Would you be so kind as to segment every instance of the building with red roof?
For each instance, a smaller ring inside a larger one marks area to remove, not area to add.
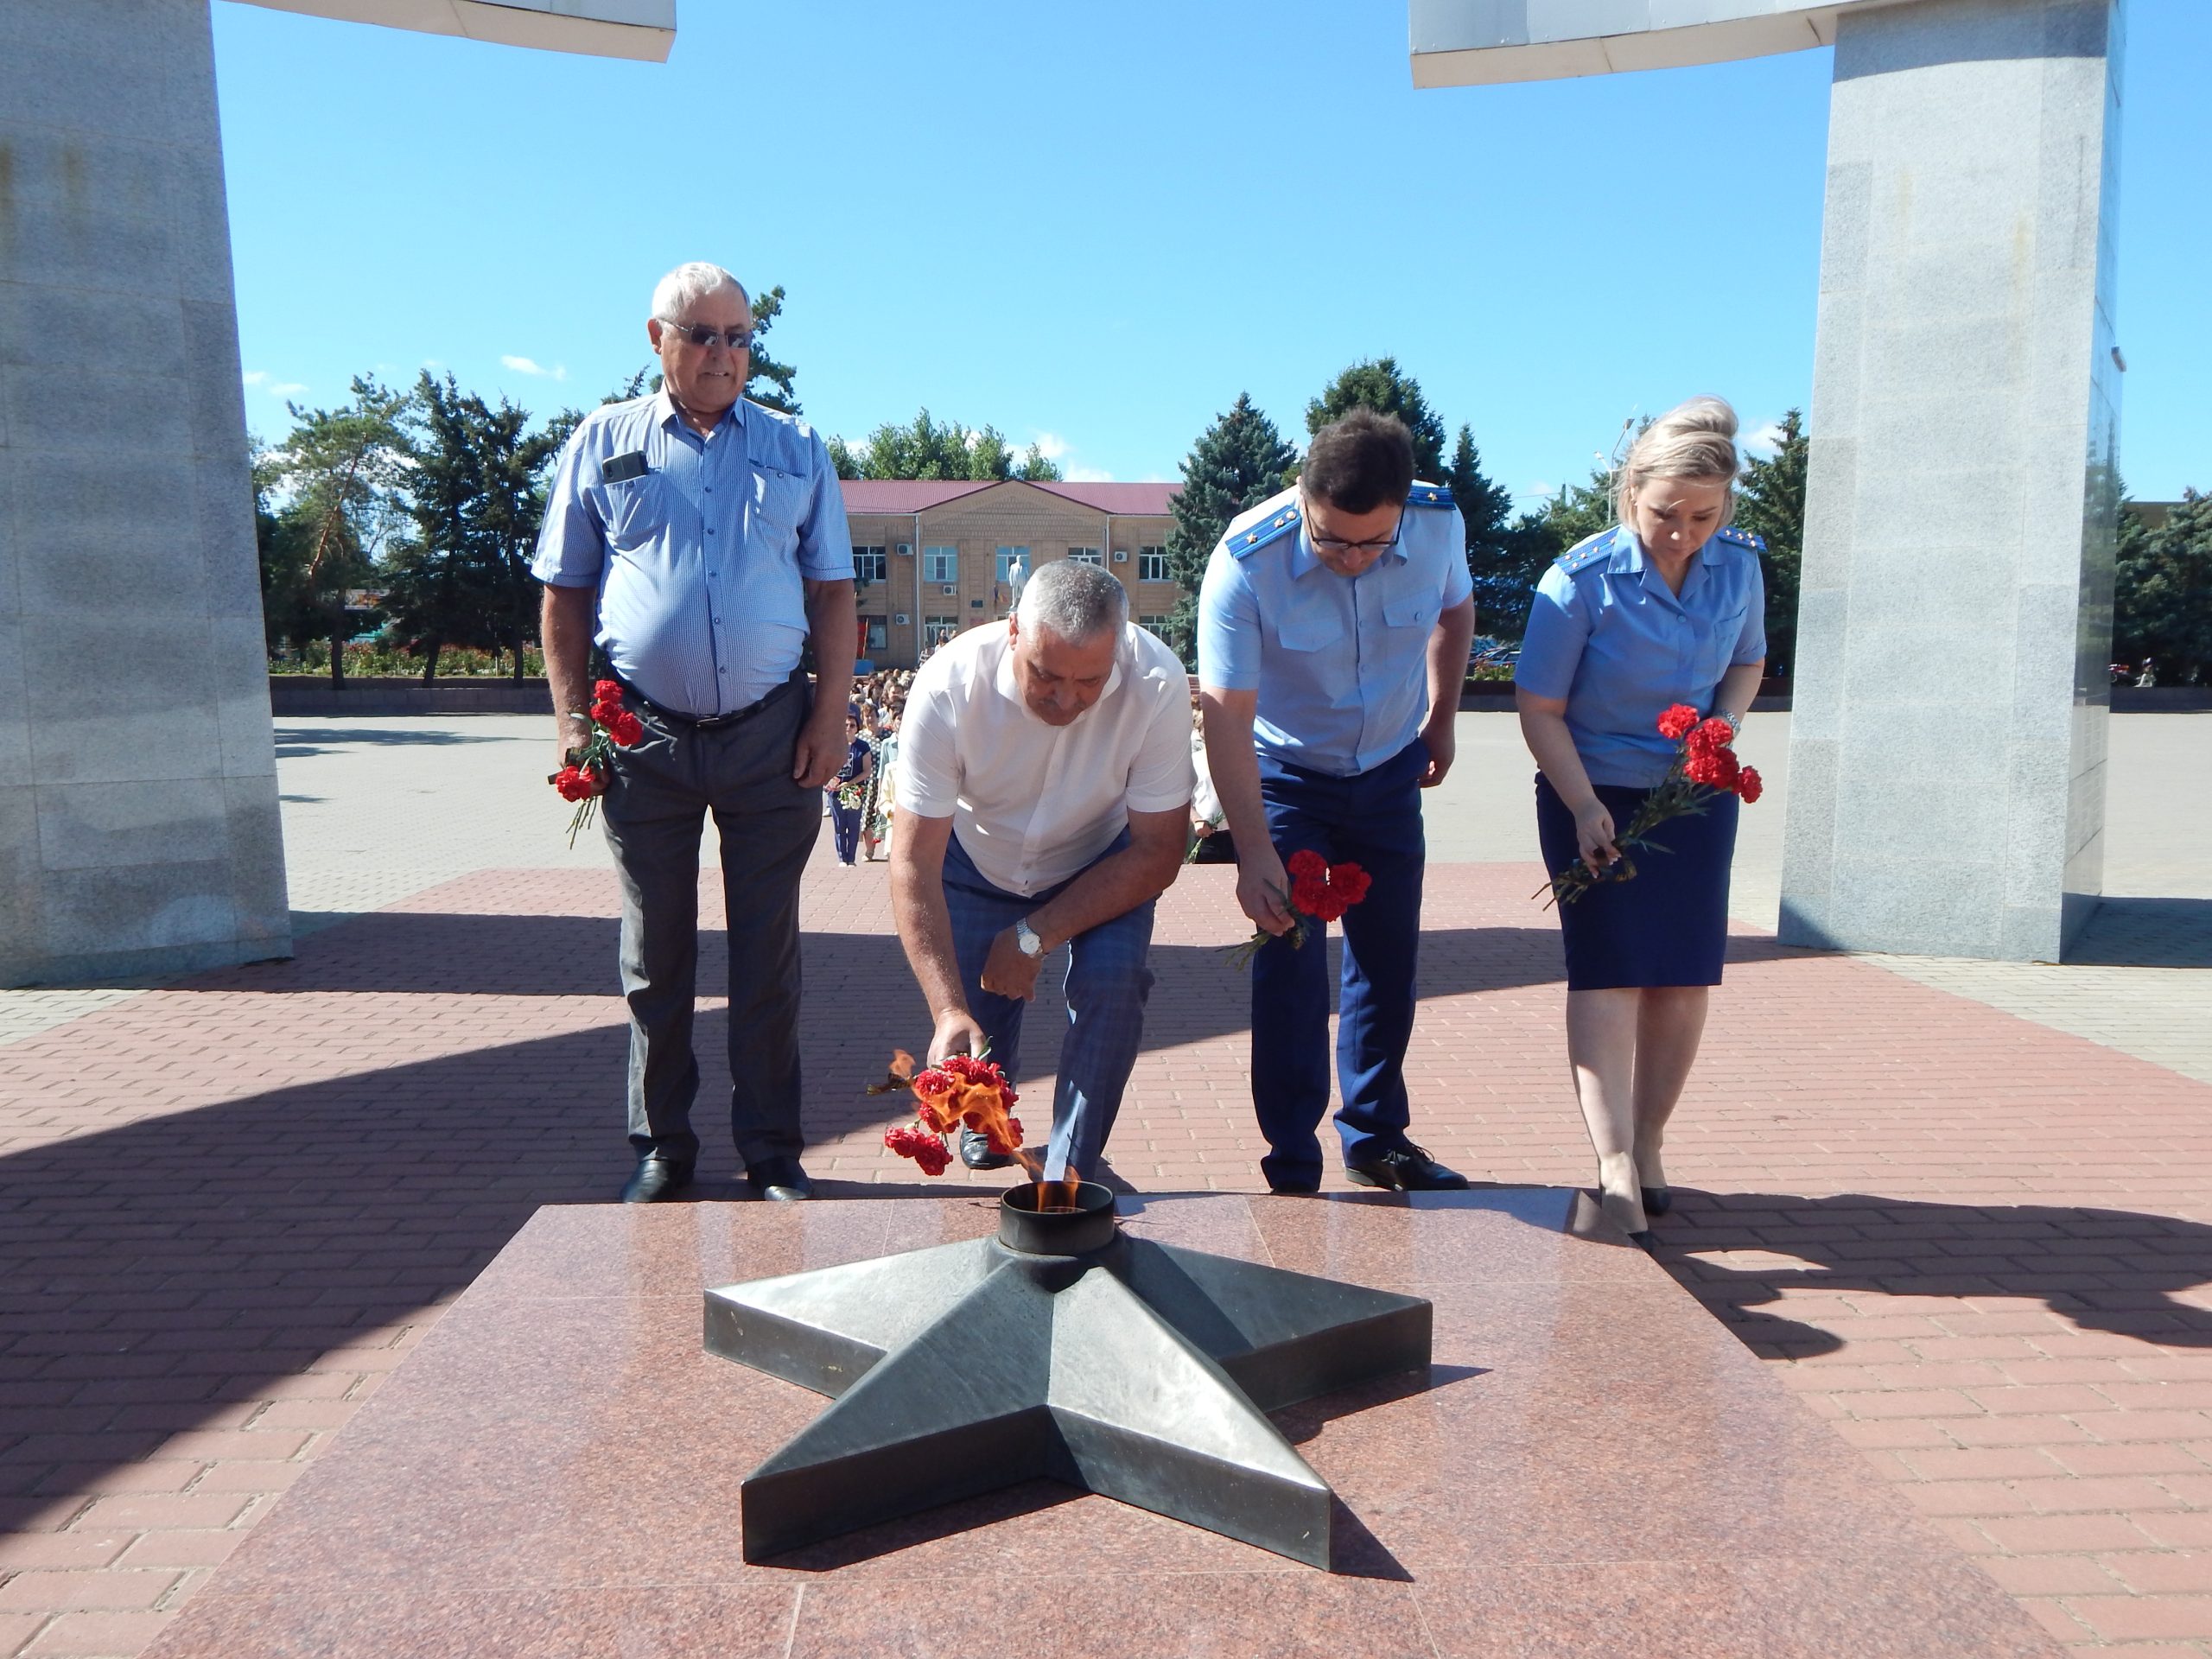
[[[1012,601],[1009,571],[1018,558],[1031,573],[1058,559],[1076,557],[1109,569],[1128,588],[1132,618],[1157,629],[1183,594],[1167,576],[1165,550],[1173,527],[1171,502],[1180,486],[1166,482],[1040,482],[1007,481],[846,480],[842,485],[860,581],[861,654],[879,667],[913,667],[926,651],[960,631],[1004,616]]]

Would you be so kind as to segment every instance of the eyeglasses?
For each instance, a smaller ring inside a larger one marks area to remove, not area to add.
[[[753,337],[750,327],[723,331],[696,324],[688,323],[664,318],[659,320],[664,327],[673,329],[696,346],[705,348],[721,341],[733,353],[749,349]]]
[[[1318,552],[1338,556],[1349,554],[1383,553],[1397,544],[1402,537],[1403,523],[1402,514],[1390,537],[1380,540],[1361,541],[1345,541],[1315,535],[1308,526],[1307,535],[1310,544]]]

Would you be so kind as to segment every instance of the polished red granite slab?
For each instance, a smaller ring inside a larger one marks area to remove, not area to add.
[[[1991,1659],[2061,1652],[1995,1585],[1925,1526],[1700,1306],[1569,1192],[1503,1189],[1412,1198],[1125,1197],[1126,1226],[1144,1236],[1430,1298],[1437,1311],[1432,1374],[1327,1396],[1275,1417],[1345,1504],[1329,1573],[1113,1501],[1033,1482],[753,1566],[739,1558],[738,1490],[745,1475],[827,1405],[822,1397],[703,1352],[702,1289],[981,1235],[995,1227],[995,1200],[966,1198],[541,1209],[152,1649],[148,1659],[690,1659],[690,1656],[1668,1656],[1668,1659]]]

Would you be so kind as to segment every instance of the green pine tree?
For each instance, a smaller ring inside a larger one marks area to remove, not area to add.
[[[2212,498],[2190,488],[2156,527],[2146,525],[2130,503],[2121,507],[2114,575],[2113,654],[2139,670],[2145,657],[2155,658],[2157,684],[2200,684],[2212,671]]]
[[[1195,669],[1197,596],[1210,556],[1232,518],[1286,486],[1300,458],[1271,421],[1254,406],[1248,393],[1240,393],[1230,410],[1217,417],[1198,440],[1180,467],[1185,484],[1171,502],[1175,522],[1166,550],[1168,574],[1184,591],[1168,621],[1165,637],[1190,668]]]
[[[1799,601],[1809,442],[1800,410],[1792,408],[1782,418],[1782,440],[1771,457],[1751,459],[1738,487],[1735,523],[1762,537],[1767,544],[1760,560],[1765,588],[1765,622],[1770,672],[1789,672],[1795,666],[1795,638]]]
[[[1363,406],[1399,417],[1408,428],[1413,437],[1416,477],[1440,482],[1445,470],[1446,429],[1441,420],[1428,405],[1417,380],[1401,372],[1393,356],[1355,363],[1339,373],[1319,397],[1308,403],[1306,417],[1309,436],[1355,408]]]
[[[1444,480],[1450,485],[1465,524],[1466,557],[1475,592],[1479,628],[1494,633],[1502,624],[1516,627],[1535,573],[1525,569],[1535,549],[1528,537],[1517,532],[1511,520],[1510,494],[1484,474],[1471,427],[1462,424]]]

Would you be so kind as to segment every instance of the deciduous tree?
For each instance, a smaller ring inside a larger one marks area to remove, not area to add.
[[[1306,418],[1309,435],[1358,406],[1395,416],[1405,423],[1412,435],[1417,477],[1439,481],[1445,468],[1446,427],[1427,403],[1416,379],[1401,371],[1393,356],[1357,362],[1340,372],[1319,397],[1308,403]]]

